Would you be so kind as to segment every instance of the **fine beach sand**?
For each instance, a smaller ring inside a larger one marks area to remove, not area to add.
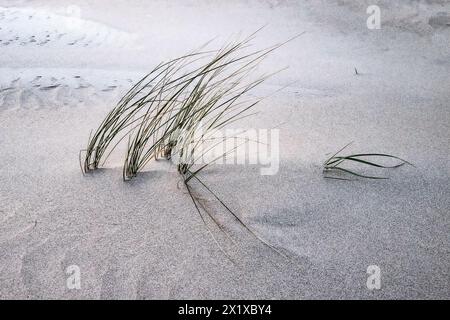
[[[174,299],[178,298],[257,299],[351,298],[355,299],[450,298],[450,4],[444,0],[403,1],[399,6],[380,0],[382,29],[370,31],[366,26],[368,1],[228,1],[221,4],[204,1],[103,1],[79,1],[76,6],[66,1],[0,1],[0,299]],[[257,107],[261,113],[236,125],[240,128],[280,128],[280,169],[275,176],[261,176],[258,166],[213,166],[201,173],[203,180],[262,238],[293,258],[287,260],[267,248],[242,229],[212,197],[197,186],[193,189],[233,236],[235,244],[208,225],[234,265],[220,249],[201,220],[186,190],[179,186],[180,177],[164,161],[153,163],[138,177],[129,182],[122,182],[122,154],[115,154],[103,169],[83,177],[78,162],[79,151],[85,148],[89,134],[128,88],[161,61],[178,56],[216,37],[211,47],[218,46],[240,32],[248,34],[267,24],[255,40],[255,47],[264,47],[306,32],[268,57],[261,67],[263,73],[289,66],[287,70],[271,79],[255,92],[260,96],[271,95]],[[328,155],[353,140],[349,152],[389,152],[415,163],[387,172],[388,180],[339,181],[322,178],[321,165]],[[378,265],[381,270],[381,289],[370,291],[366,286],[368,265]],[[81,290],[68,290],[66,268],[76,264],[81,270]],[[289,84],[288,89],[269,95]]]

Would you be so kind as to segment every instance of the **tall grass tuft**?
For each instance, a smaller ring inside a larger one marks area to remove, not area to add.
[[[90,172],[104,165],[107,159],[120,143],[126,141],[126,152],[123,168],[123,179],[128,180],[134,177],[153,159],[163,158],[176,160],[177,169],[194,204],[203,221],[200,202],[193,192],[189,183],[193,179],[211,194],[244,228],[268,247],[281,254],[283,254],[267,243],[254,232],[199,177],[199,173],[218,158],[206,163],[196,164],[199,157],[204,157],[214,146],[214,133],[231,123],[252,115],[252,108],[261,101],[249,95],[251,91],[279,71],[268,74],[258,74],[257,68],[267,55],[300,35],[281,43],[260,50],[250,50],[252,41],[259,30],[244,39],[228,43],[218,50],[205,50],[207,44],[181,57],[159,64],[132,87],[109,113],[90,137],[85,152],[84,160],[80,159],[80,165],[84,173]],[[210,213],[203,208],[212,220],[225,232]]]
[[[160,157],[171,158],[174,154],[183,161],[177,165],[180,174],[197,173],[207,165],[192,171],[194,153],[212,136],[214,132],[233,122],[252,115],[251,110],[260,100],[249,97],[248,93],[274,74],[259,75],[255,72],[259,64],[267,55],[281,46],[286,42],[263,49],[249,52],[250,42],[254,37],[255,33],[243,40],[229,43],[218,50],[208,51],[202,50],[206,45],[183,56],[158,65],[129,90],[109,113],[88,141],[82,168],[85,173],[96,169],[103,165],[120,142],[127,138],[127,151],[123,168],[123,180],[133,179],[152,159]],[[201,125],[203,132],[201,136],[195,136]]]

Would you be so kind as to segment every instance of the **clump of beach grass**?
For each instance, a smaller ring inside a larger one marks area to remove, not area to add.
[[[199,178],[199,173],[208,166],[227,154],[230,150],[209,162],[196,165],[197,159],[201,158],[213,148],[210,144],[216,131],[236,121],[255,114],[250,111],[261,99],[251,97],[248,93],[279,71],[268,74],[259,74],[255,71],[267,55],[298,36],[281,43],[263,49],[247,52],[257,31],[241,41],[231,42],[218,50],[204,50],[206,45],[183,56],[158,65],[131,88],[120,100],[114,109],[110,111],[98,128],[89,138],[83,162],[80,155],[80,165],[84,173],[90,172],[104,165],[109,156],[123,140],[127,139],[126,152],[123,168],[123,180],[129,180],[136,176],[152,159],[164,158],[169,160],[176,159],[177,169],[196,208],[206,226],[206,222],[201,212],[202,207],[198,197],[192,191],[192,187],[189,183],[193,179],[212,195],[245,229],[268,247],[281,254],[278,250],[266,242],[250,229],[240,217],[209,187]],[[202,208],[221,231],[226,233],[211,213]]]
[[[173,79],[171,84],[168,80],[175,71],[183,69],[189,61],[189,59],[199,59],[204,58],[207,52],[197,51],[161,64],[157,66],[140,80],[124,95],[113,109],[108,114],[92,136],[91,134],[85,152],[85,157],[82,168],[85,173],[97,169],[105,163],[111,153],[124,138],[128,137],[131,132],[140,126],[142,122],[152,116],[159,104],[163,103],[161,96],[163,89],[168,90],[172,89],[176,87],[176,80],[182,81],[182,79]],[[190,76],[185,73],[184,77]],[[172,102],[177,101],[174,98]]]
[[[116,106],[106,117],[95,132],[89,138],[82,167],[83,172],[87,173],[102,166],[121,141],[128,139],[126,155],[123,168],[123,180],[133,179],[152,159],[160,157],[171,158],[176,147],[179,159],[190,159],[197,147],[216,131],[231,123],[252,115],[249,111],[258,103],[259,99],[249,98],[248,93],[275,73],[258,76],[255,72],[259,64],[269,53],[282,46],[285,42],[263,49],[247,52],[243,50],[251,47],[249,43],[253,38],[255,33],[241,41],[232,42],[218,50],[202,51],[203,47],[183,56],[157,66],[130,89],[120,100]],[[184,175],[189,172],[193,164],[188,161],[178,164],[178,171]],[[204,133],[194,142],[194,135],[198,130],[200,123],[203,127]],[[195,170],[199,172],[204,167]]]

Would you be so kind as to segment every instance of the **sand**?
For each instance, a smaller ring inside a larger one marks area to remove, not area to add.
[[[381,30],[366,29],[368,1],[232,1],[210,4],[205,1],[129,1],[109,1],[81,2],[75,7],[64,1],[0,1],[0,299],[159,299],[196,298],[267,299],[344,298],[359,299],[450,298],[449,263],[450,143],[450,5],[443,1],[403,1],[401,6],[378,0],[382,11]],[[164,161],[150,165],[140,176],[128,183],[122,182],[120,153],[94,174],[83,176],[78,163],[78,152],[85,147],[90,130],[96,127],[124,91],[161,60],[180,55],[214,37],[218,44],[240,31],[246,34],[267,23],[254,45],[267,45],[305,31],[303,36],[274,53],[261,68],[266,72],[289,65],[289,69],[258,88],[258,94],[267,95],[290,83],[288,88],[265,99],[258,108],[262,113],[237,125],[241,128],[269,128],[280,125],[280,171],[274,176],[261,176],[258,166],[214,166],[202,173],[203,180],[226,201],[241,218],[265,240],[292,258],[287,261],[251,237],[213,198],[196,185],[195,190],[234,238],[235,245],[209,223],[209,227],[226,255],[212,238],[184,189],[178,187],[179,177]],[[354,140],[349,152],[388,152],[412,161],[416,167],[407,166],[388,172],[389,180],[342,181],[323,179],[321,165],[329,153]],[[366,285],[368,265],[381,267],[381,290],[369,290]],[[73,264],[79,267],[81,289],[68,289],[66,269]]]

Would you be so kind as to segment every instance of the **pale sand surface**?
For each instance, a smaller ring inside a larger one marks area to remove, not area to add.
[[[150,299],[155,298],[377,298],[450,298],[449,264],[450,198],[450,5],[443,1],[403,1],[401,5],[392,5],[390,1],[378,1],[382,9],[382,30],[366,29],[366,8],[372,1],[231,1],[224,4],[195,1],[148,2],[144,1],[79,1],[80,20],[68,17],[70,2],[55,1],[0,1],[0,278],[0,298],[61,298],[65,299],[98,298]],[[269,128],[280,124],[280,170],[275,176],[261,176],[257,166],[214,166],[201,176],[261,237],[294,258],[290,263],[266,248],[242,229],[213,198],[196,186],[197,192],[233,235],[237,247],[215,230],[215,237],[237,264],[231,263],[213,240],[184,189],[176,187],[180,177],[163,162],[155,163],[129,184],[122,181],[120,154],[95,174],[82,176],[78,162],[78,151],[84,148],[91,129],[95,128],[125,90],[160,61],[180,55],[216,36],[218,45],[240,31],[246,34],[267,23],[254,45],[268,45],[305,31],[303,36],[275,52],[264,64],[261,71],[272,71],[287,65],[291,67],[257,90],[264,96],[294,81],[298,82],[257,106],[263,113],[236,126],[243,128]],[[354,140],[351,151],[392,153],[414,162],[416,168],[406,166],[388,173],[391,179],[383,181],[339,181],[322,179],[321,164],[329,153]],[[379,265],[382,273],[382,290],[369,291],[366,287],[368,265]],[[67,290],[65,269],[70,265],[81,267],[81,290]]]

